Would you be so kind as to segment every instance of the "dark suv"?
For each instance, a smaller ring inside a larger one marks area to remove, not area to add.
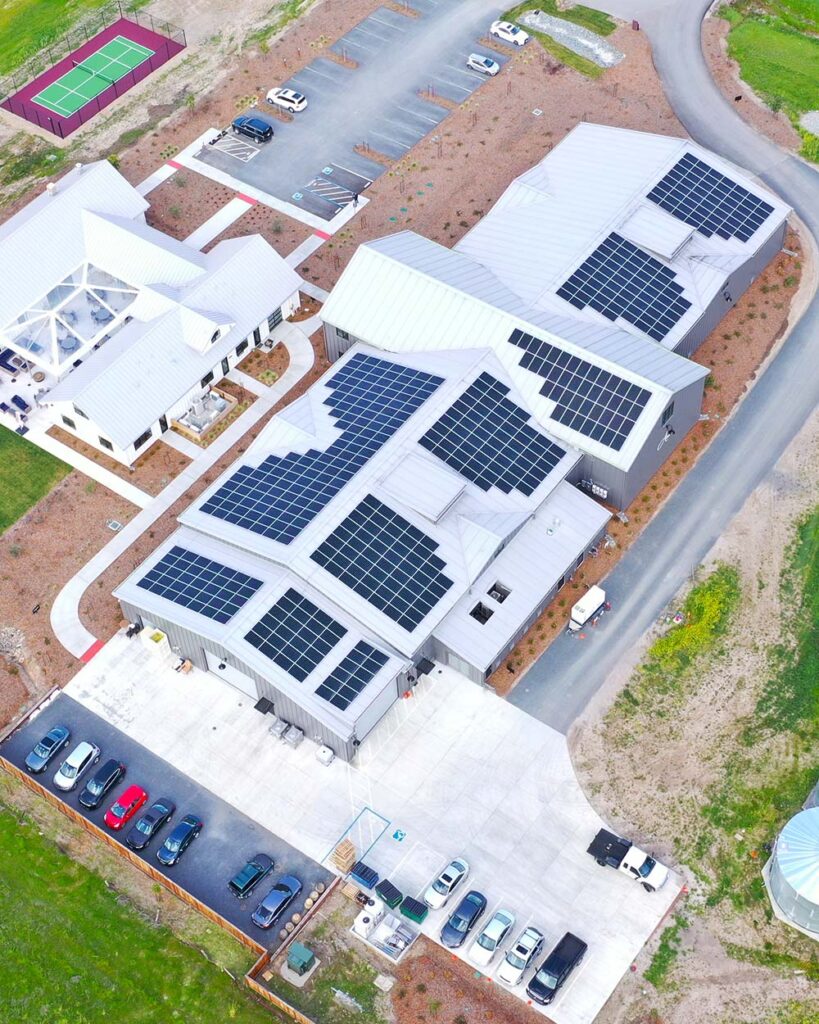
[[[441,930],[440,940],[443,945],[449,948],[458,948],[462,946],[467,937],[485,910],[487,905],[486,897],[481,893],[475,890],[470,890],[462,899]]]
[[[580,964],[587,950],[587,943],[571,933],[566,933],[551,952],[540,968],[532,978],[526,988],[527,995],[538,1004],[545,1005],[552,1002],[560,988],[574,969]]]
[[[106,795],[126,774],[126,765],[115,759],[109,759],[94,775],[86,784],[79,796],[79,801],[82,806],[90,810],[98,808],[103,801]]]
[[[273,868],[274,864],[273,859],[263,853],[259,853],[246,863],[244,867],[227,883],[229,888],[240,900],[248,897],[257,884],[265,878]]]
[[[274,135],[274,131],[272,126],[262,118],[248,115],[243,115],[234,119],[232,123],[232,129],[234,133],[243,135],[251,139],[256,142],[268,142]]]

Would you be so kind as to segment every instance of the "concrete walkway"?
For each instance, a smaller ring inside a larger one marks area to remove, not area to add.
[[[103,644],[88,631],[81,622],[79,608],[85,590],[148,529],[204,474],[283,398],[311,368],[314,362],[314,352],[308,338],[292,324],[282,324],[277,331],[286,326],[292,330],[283,333],[281,340],[286,343],[290,354],[290,363],[286,372],[272,387],[266,389],[245,412],[168,485],[104,547],[63,586],[51,607],[50,622],[57,639],[75,657],[88,661]]]
[[[188,236],[184,239],[185,243],[196,249],[200,250],[211,241],[229,227],[253,206],[256,205],[256,201],[244,196],[238,196],[232,199]]]
[[[312,234],[303,242],[292,251],[285,259],[288,265],[296,269],[300,263],[311,255],[321,247],[327,239],[317,234]]]
[[[202,455],[203,449],[183,435],[172,429],[163,434],[162,440],[168,445],[189,458],[193,459],[197,459]]]
[[[173,163],[167,162],[136,186],[136,190],[144,197],[175,174],[179,167]]]

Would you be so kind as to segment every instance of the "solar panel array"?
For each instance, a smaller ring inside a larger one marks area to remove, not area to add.
[[[388,661],[388,656],[383,652],[374,648],[365,641],[359,641],[316,690],[316,694],[340,710],[345,710]]]
[[[353,511],[312,553],[311,558],[335,577],[407,631],[413,630],[454,584],[443,572],[446,563],[434,553],[440,545],[372,495],[368,495]]]
[[[262,617],[245,637],[246,641],[300,682],[304,680],[347,632],[346,628],[291,587]]]
[[[261,581],[176,545],[136,584],[140,587],[220,623],[226,623],[256,592],[262,585]]]
[[[579,310],[589,306],[614,322],[619,316],[656,340],[660,342],[684,315],[692,304],[682,296],[683,290],[671,269],[613,231],[556,292]]]
[[[509,338],[509,342],[524,350],[520,365],[544,378],[540,393],[557,404],[550,418],[615,450],[620,450],[649,399],[650,392],[557,347],[516,329]]]
[[[747,242],[773,211],[773,207],[690,153],[686,153],[648,194],[648,198],[678,219],[693,227],[707,238],[715,234],[724,239],[735,238]]]
[[[419,440],[420,445],[486,492],[493,485],[508,494],[513,488],[528,496],[547,476],[565,454],[564,450],[535,429],[528,413],[508,397],[510,389],[484,371]]]
[[[286,544],[295,538],[374,454],[442,383],[442,378],[365,354],[357,354],[326,382],[332,393],[325,401],[343,434],[324,450],[312,449],[303,454],[292,452],[284,456],[270,455],[256,468],[243,464],[202,506],[202,511],[261,535]]]

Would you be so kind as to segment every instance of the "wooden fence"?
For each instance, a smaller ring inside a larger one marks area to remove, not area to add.
[[[266,947],[249,936],[177,884],[73,808],[0,754],[0,768],[46,800],[87,832],[102,841],[154,881],[162,885],[181,900],[227,932],[244,945],[261,955],[267,952]]]

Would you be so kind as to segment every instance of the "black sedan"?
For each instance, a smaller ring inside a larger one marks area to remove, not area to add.
[[[176,864],[184,852],[193,840],[198,837],[203,827],[203,823],[197,815],[188,814],[183,817],[163,843],[157,852],[157,858],[164,866],[172,866]]]
[[[70,730],[64,726],[56,726],[49,731],[35,746],[25,759],[25,767],[30,774],[38,774],[44,771],[57,753],[68,745],[70,738]]]
[[[449,948],[457,948],[462,946],[470,932],[486,909],[487,903],[486,896],[475,890],[471,890],[462,899],[442,929],[440,939],[443,945]]]
[[[116,759],[109,759],[92,777],[86,784],[79,796],[79,801],[86,809],[93,810],[99,807],[106,795],[126,774],[126,765]]]
[[[263,929],[268,929],[302,890],[302,882],[293,875],[284,875],[275,884],[252,914],[251,918],[254,924]]]
[[[176,809],[174,803],[166,798],[160,798],[146,811],[140,817],[126,835],[125,842],[132,849],[138,851],[143,850],[150,842],[158,832],[171,818]]]

